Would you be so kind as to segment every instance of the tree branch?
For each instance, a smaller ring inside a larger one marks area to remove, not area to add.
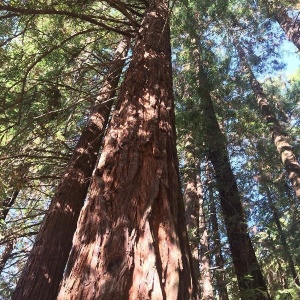
[[[67,16],[73,18],[79,19],[101,27],[107,30],[115,32],[125,36],[131,37],[133,35],[128,31],[124,31],[114,27],[108,25],[95,19],[95,17],[64,10],[58,10],[46,8],[42,9],[24,8],[20,7],[16,7],[9,5],[0,5],[0,11],[4,11],[18,13],[24,15],[58,15]],[[3,15],[2,18],[4,17]]]

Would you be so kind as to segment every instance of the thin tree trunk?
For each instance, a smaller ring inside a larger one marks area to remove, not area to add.
[[[269,247],[272,251],[274,255],[274,259],[276,260],[278,271],[276,271],[276,269],[272,272],[267,274],[268,279],[269,283],[269,285],[272,289],[272,286],[274,279],[276,280],[275,285],[281,284],[282,289],[287,289],[289,288],[288,283],[288,277],[286,272],[287,271],[283,269],[282,266],[281,262],[278,256],[277,257],[278,250],[274,244],[275,243],[271,242]],[[271,274],[273,273],[274,271],[276,274],[275,278],[273,278]],[[273,289],[271,293],[275,294],[276,290],[275,292]],[[279,274],[279,279],[278,277]]]
[[[197,94],[201,100],[201,109],[203,113],[202,124],[205,137],[205,145],[208,152],[208,157],[214,168],[220,199],[223,214],[234,267],[238,282],[240,293],[242,299],[270,299],[270,297],[255,254],[251,240],[248,233],[247,222],[242,203],[235,178],[231,168],[227,152],[226,144],[226,140],[220,129],[214,109],[209,89],[209,83],[206,77],[202,64],[201,54],[199,52],[198,45],[200,45],[199,36],[195,33],[193,36],[196,42],[197,47],[192,56],[194,60],[195,68],[198,72],[197,76],[198,86]]]
[[[185,208],[186,222],[189,238],[192,256],[192,265],[195,276],[198,284],[200,279],[199,258],[199,206],[199,200],[197,188],[197,178],[195,164],[196,166],[195,151],[195,147],[193,142],[193,138],[190,134],[186,136],[185,147],[185,164],[184,181],[186,182],[186,186],[184,192]],[[199,288],[197,290],[203,292],[203,289]],[[199,294],[197,299],[201,299]]]
[[[208,254],[209,250],[208,243],[208,234],[206,226],[206,222],[204,213],[203,202],[202,185],[199,173],[200,173],[200,169],[197,165],[197,160],[195,157],[195,148],[192,137],[190,134],[187,138],[185,146],[185,157],[186,163],[185,167],[186,183],[186,187],[184,195],[186,210],[187,228],[190,235],[190,243],[192,252],[194,273],[196,274],[201,293],[201,299],[213,299],[213,292],[212,281],[210,273],[210,263]],[[199,274],[199,262],[201,271]]]
[[[11,197],[8,197],[2,201],[0,212],[0,222],[5,222],[5,220],[9,212],[9,211],[15,202],[20,191],[18,190],[17,190],[12,193]],[[0,258],[0,274],[2,273],[8,260],[11,258],[14,247],[14,242],[10,239],[6,244],[2,254]]]
[[[17,190],[13,192],[11,197],[8,197],[2,201],[0,209],[0,221],[5,221],[5,219],[10,209],[15,202],[16,199],[20,191],[18,190]]]
[[[81,214],[77,231],[74,238],[72,250],[58,299],[105,299],[109,300],[130,299],[191,299],[192,285],[190,259],[184,213],[184,206],[179,184],[178,161],[175,144],[174,107],[172,89],[172,74],[167,0],[155,0],[149,2],[133,52],[133,57],[120,91],[118,105],[112,119],[98,167],[93,177],[90,197]]]
[[[272,200],[271,194],[268,188],[266,190],[267,194],[268,202],[272,212],[273,218],[277,228],[283,250],[284,256],[287,259],[290,271],[294,281],[297,286],[300,286],[299,278],[296,271],[294,262],[287,243],[286,237],[282,228],[277,208],[275,206]]]
[[[200,245],[200,276],[202,291],[202,300],[213,300],[214,298],[212,282],[210,271],[209,244],[208,239],[208,232],[206,224],[206,220],[204,210],[204,202],[202,188],[202,184],[200,176],[200,169],[198,165],[197,179],[196,177],[197,185],[197,191],[199,202],[199,223]]]
[[[212,229],[214,248],[215,260],[217,269],[216,272],[217,272],[216,277],[218,293],[218,299],[221,300],[227,300],[229,299],[227,290],[226,285],[224,270],[224,260],[222,254],[221,240],[220,239],[219,225],[218,225],[216,209],[213,193],[210,180],[210,178],[209,180],[210,175],[209,173],[207,177],[208,179],[208,189],[210,205],[210,218]],[[208,172],[210,172],[209,169]]]
[[[2,254],[0,258],[0,275],[4,269],[7,262],[10,258],[11,258],[14,247],[14,245],[13,241],[8,241],[6,245]]]
[[[288,175],[296,195],[296,197],[300,199],[300,165],[294,153],[291,145],[288,138],[284,132],[282,127],[276,117],[272,112],[269,104],[266,97],[260,84],[256,79],[247,61],[245,53],[243,48],[238,42],[236,38],[234,38],[234,43],[236,47],[241,63],[245,73],[249,76],[252,89],[256,99],[258,105],[262,113],[263,117],[270,126],[270,132],[274,143],[281,157],[282,162]]]
[[[127,52],[129,40],[125,38],[119,45],[116,51],[114,59],[110,67],[105,81],[100,91],[98,102],[92,110],[87,124],[80,137],[66,171],[52,201],[48,212],[45,217],[26,265],[22,273],[12,298],[14,300],[40,300],[55,299],[72,244],[72,238],[75,231],[79,214],[85,200],[91,176],[94,169],[105,129],[108,121],[112,105],[112,99],[115,95],[121,72],[124,65],[124,58]]]
[[[209,150],[208,157],[214,168],[220,199],[223,214],[234,267],[240,289],[241,299],[270,299],[265,282],[263,277],[257,260],[255,254],[251,240],[248,233],[247,222],[242,203],[235,178],[230,165],[226,147],[226,140],[219,127],[210,94],[207,88],[208,84],[200,64],[199,69],[199,95],[201,98],[202,108],[204,116],[203,125],[206,138],[206,145]]]
[[[263,0],[264,3],[267,8],[269,15],[273,16],[274,18],[279,24],[285,33],[288,39],[300,50],[300,24],[299,13],[297,16],[295,20],[289,17],[286,10],[282,6],[278,5],[277,6],[271,3],[271,1],[267,0]]]

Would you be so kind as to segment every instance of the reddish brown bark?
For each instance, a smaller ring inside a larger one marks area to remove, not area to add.
[[[49,208],[37,237],[29,258],[20,278],[14,293],[12,299],[27,300],[38,300],[55,299],[57,295],[59,286],[72,244],[72,238],[75,231],[79,214],[84,202],[89,185],[91,175],[95,166],[103,135],[109,116],[112,104],[111,98],[113,98],[115,94],[119,79],[124,63],[123,59],[126,54],[126,49],[128,46],[128,40],[124,40],[120,44],[116,52],[114,60],[108,72],[107,78],[100,92],[98,103],[92,110],[87,124],[81,135],[69,164]]]
[[[195,158],[195,153],[192,136],[189,136],[185,146],[185,157],[186,163],[185,170],[186,168],[185,176],[186,186],[184,194],[186,212],[187,228],[189,232],[190,242],[192,253],[194,273],[196,274],[199,285],[198,291],[199,289],[201,292],[201,297],[198,297],[205,300],[214,299],[213,292],[212,281],[210,271],[210,262],[208,254],[209,250],[208,241],[208,233],[206,225],[206,221],[204,211],[204,207],[202,188],[202,183],[200,177],[200,169],[197,165],[197,161]]]
[[[290,18],[286,10],[282,6],[274,4],[274,3],[268,0],[263,0],[264,4],[265,4],[270,15],[273,15],[275,20],[277,21],[285,33],[288,39],[300,50],[300,26],[299,13],[296,18],[297,19]]]
[[[185,202],[185,211],[187,222],[187,227],[189,234],[192,253],[194,274],[197,276],[197,282],[199,282],[199,289],[201,292],[201,298],[206,300],[213,299],[213,292],[212,281],[210,271],[210,263],[208,254],[209,250],[208,243],[208,234],[204,212],[203,202],[202,185],[200,177],[200,169],[198,166],[197,160],[195,156],[195,148],[192,136],[188,135],[186,139],[185,150],[185,161],[186,163],[185,168],[186,186],[184,194]]]
[[[247,61],[244,49],[242,47],[238,42],[236,38],[234,38],[234,42],[242,65],[245,73],[249,76],[250,82],[258,105],[262,113],[263,117],[270,126],[270,131],[272,139],[281,157],[281,160],[286,171],[289,177],[291,183],[295,192],[297,198],[300,198],[300,165],[287,136],[286,136],[282,127],[274,114],[271,109],[267,99],[260,84],[256,79]]]
[[[111,299],[191,299],[192,283],[184,214],[184,207],[179,185],[178,164],[175,143],[174,112],[169,35],[167,0],[150,1],[133,50],[133,57],[121,89],[117,109],[114,113],[97,170],[93,177],[90,197],[81,214],[65,276],[58,299]]]

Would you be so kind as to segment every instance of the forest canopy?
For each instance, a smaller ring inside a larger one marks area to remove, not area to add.
[[[247,1],[146,0],[8,1],[0,2],[0,193],[0,298],[17,300],[92,299],[244,299],[300,299],[300,104],[300,14],[298,1],[269,0]]]

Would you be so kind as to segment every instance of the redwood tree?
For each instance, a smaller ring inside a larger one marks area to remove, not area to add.
[[[300,200],[300,164],[291,144],[288,136],[273,112],[266,96],[261,85],[256,78],[247,60],[246,54],[242,46],[239,42],[236,36],[233,35],[233,42],[237,50],[243,72],[247,75],[250,81],[251,87],[259,108],[265,121],[266,121],[269,126],[272,140],[281,158],[282,163],[290,180],[292,186],[295,192],[296,197]]]
[[[268,14],[274,17],[274,18],[279,24],[289,40],[294,43],[294,44],[300,51],[300,23],[298,19],[298,14],[295,19],[291,18],[288,14],[287,9],[284,8],[283,5],[277,2],[268,0],[262,0],[262,4],[267,7]]]
[[[218,292],[218,300],[229,300],[228,292],[226,285],[224,269],[224,261],[222,253],[222,248],[219,227],[217,219],[217,215],[215,201],[213,193],[212,184],[210,177],[211,177],[209,167],[207,170],[208,191],[208,195],[210,203],[210,221],[212,229],[212,237],[214,248],[213,250],[215,258],[216,268],[217,268],[216,273],[216,281]]]
[[[205,118],[204,124],[207,138],[206,140],[209,151],[208,157],[212,164],[215,172],[217,186],[219,193],[221,206],[224,219],[234,267],[236,273],[241,294],[241,299],[270,299],[268,294],[266,285],[256,258],[252,243],[248,233],[247,221],[235,178],[231,168],[226,147],[225,139],[219,127],[214,110],[212,101],[209,92],[204,89],[201,94],[203,111]],[[208,138],[214,133],[215,139]]]
[[[275,223],[277,229],[281,244],[284,257],[287,260],[291,275],[292,275],[294,281],[297,286],[300,286],[299,277],[296,270],[294,260],[289,247],[286,236],[282,227],[278,210],[273,202],[272,195],[270,190],[267,185],[265,187],[266,193],[269,206],[272,212],[273,219]]]
[[[204,201],[202,189],[202,184],[200,176],[200,167],[198,164],[197,185],[198,192],[199,198],[199,218],[200,252],[200,267],[201,271],[200,275],[201,281],[201,286],[203,290],[203,300],[210,300],[214,299],[213,287],[212,284],[212,277],[210,271],[210,259],[209,254],[210,250],[209,243],[209,237],[204,207]]]
[[[184,140],[185,144],[183,153],[185,162],[183,179],[184,183],[184,200],[185,206],[186,224],[189,237],[189,242],[192,255],[192,264],[193,270],[197,280],[197,284],[199,285],[200,274],[199,265],[199,201],[199,197],[197,189],[197,171],[195,167],[197,159],[196,158],[196,151],[195,146],[193,141],[193,137],[190,132],[189,134],[185,135]],[[201,293],[203,292],[201,289]]]
[[[107,77],[99,94],[96,104],[91,111],[87,124],[82,133],[76,146],[72,157],[59,185],[50,205],[49,211],[45,217],[28,260],[20,278],[14,293],[12,299],[28,300],[33,299],[54,299],[57,295],[59,286],[72,244],[72,238],[75,231],[78,218],[85,199],[100,147],[109,116],[112,104],[112,98],[114,97],[124,63],[124,58],[126,55],[129,42],[128,37],[120,42],[119,46],[116,51],[114,60],[111,65],[108,71]]]
[[[195,105],[196,109],[201,112],[198,121],[202,124],[201,128],[204,138],[203,142],[207,155],[213,166],[223,215],[234,267],[237,278],[240,291],[240,295],[242,299],[270,299],[264,279],[262,275],[248,231],[247,220],[244,210],[242,200],[239,193],[237,183],[231,167],[227,149],[226,139],[219,126],[210,92],[211,84],[207,76],[202,57],[200,36],[202,27],[198,26],[197,12],[192,13],[192,7],[187,6],[186,9],[188,15],[187,22],[190,29],[189,34],[191,42],[189,54],[189,66],[193,71],[193,80],[187,93],[187,98],[196,98]]]
[[[194,273],[197,277],[197,282],[199,286],[198,291],[199,289],[198,299],[204,299],[206,300],[213,299],[213,293],[212,280],[210,272],[210,268],[208,234],[207,226],[204,211],[204,206],[203,191],[200,175],[200,166],[199,159],[197,159],[197,148],[195,147],[194,138],[190,132],[185,138],[184,154],[185,160],[184,174],[185,176],[185,184],[186,184],[184,193],[185,207],[185,211],[187,222],[187,228],[189,233],[191,250],[192,250],[193,264]]]
[[[175,144],[174,107],[172,91],[172,79],[169,26],[168,22],[169,12],[167,0],[150,0],[133,50],[133,57],[120,91],[118,103],[105,139],[105,143],[99,163],[93,177],[90,196],[80,216],[76,233],[73,242],[73,246],[58,299],[191,299],[192,287],[190,260],[185,224],[184,207],[179,183],[178,162]]]

